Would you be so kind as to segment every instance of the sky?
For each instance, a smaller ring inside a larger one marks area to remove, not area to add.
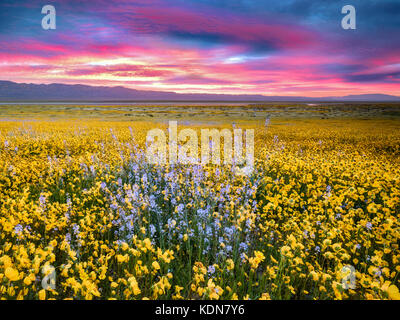
[[[376,93],[400,95],[400,0],[219,0],[122,0],[113,2],[109,0],[54,0],[0,0],[0,79],[24,83],[54,83],[120,86],[142,90],[172,91],[182,93],[207,93],[252,94],[318,97]],[[341,25],[343,5],[355,6],[357,23],[355,30],[344,30]],[[42,7],[49,4],[56,8],[56,30],[42,29]]]

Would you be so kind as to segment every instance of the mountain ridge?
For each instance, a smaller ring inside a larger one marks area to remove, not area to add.
[[[400,96],[396,96],[383,94],[369,94],[351,95],[340,97],[321,97],[317,98],[313,97],[293,96],[269,96],[258,94],[216,94],[194,93],[181,93],[162,91],[150,91],[133,89],[120,86],[111,87],[107,86],[94,86],[79,84],[63,84],[59,83],[43,84],[20,83],[4,80],[0,80],[0,101],[12,102],[47,101],[143,101],[224,101],[271,102],[275,101],[300,102],[316,102],[320,101],[331,102],[339,101],[378,102],[400,102]]]

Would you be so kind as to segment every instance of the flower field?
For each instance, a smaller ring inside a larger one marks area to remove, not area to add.
[[[235,175],[231,167],[222,165],[190,165],[158,166],[147,163],[144,153],[147,131],[155,127],[166,128],[166,124],[158,122],[40,120],[36,121],[1,121],[0,130],[0,299],[400,299],[400,122],[395,120],[296,119],[283,121],[273,120],[267,128],[262,121],[235,123],[239,127],[255,129],[255,171],[249,176]],[[347,288],[343,283],[345,265],[355,269],[355,285]],[[43,288],[42,279],[52,273],[56,275],[54,288]],[[219,128],[232,128],[232,124],[221,124]],[[192,129],[199,130],[205,126],[192,125]]]

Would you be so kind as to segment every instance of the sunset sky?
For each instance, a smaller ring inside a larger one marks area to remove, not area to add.
[[[376,93],[400,95],[400,0],[325,0],[321,1],[301,0],[127,0],[113,2],[108,0],[12,1],[0,0],[0,80],[31,83],[55,83],[121,86],[143,90],[208,93],[253,94],[321,97],[353,94]],[[343,30],[341,8],[350,3],[357,9],[357,30]],[[41,8],[47,4],[55,5],[57,15],[57,30],[43,30]]]

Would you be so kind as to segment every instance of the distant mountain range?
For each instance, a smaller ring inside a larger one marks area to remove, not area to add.
[[[98,101],[190,101],[224,101],[269,102],[273,101],[300,102],[316,102],[320,101],[331,102],[340,101],[359,102],[357,101],[379,102],[400,101],[400,97],[381,94],[372,94],[352,95],[340,97],[330,97],[316,98],[297,96],[275,96],[253,95],[211,94],[184,94],[172,92],[137,90],[118,86],[114,87],[100,86],[58,84],[34,84],[18,83],[0,80],[0,101],[5,102],[19,102],[70,101],[89,101],[93,102]]]

